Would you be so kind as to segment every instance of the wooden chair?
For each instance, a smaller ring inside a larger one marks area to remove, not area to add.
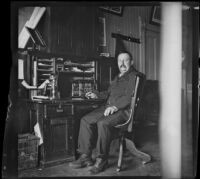
[[[119,134],[119,153],[117,170],[118,172],[121,171],[122,165],[123,155],[123,151],[125,147],[134,155],[140,158],[141,159],[143,164],[145,164],[151,161],[151,156],[137,149],[133,141],[133,128],[134,124],[135,112],[139,102],[140,102],[140,98],[143,88],[145,80],[145,75],[141,73],[139,73],[136,77],[136,83],[134,91],[132,97],[130,109],[129,113],[127,114],[128,118],[128,120],[123,124],[122,124],[115,126],[116,128],[120,129]]]

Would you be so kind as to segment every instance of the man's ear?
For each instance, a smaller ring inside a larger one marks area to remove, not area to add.
[[[131,64],[133,67],[134,62],[135,61],[131,60]]]

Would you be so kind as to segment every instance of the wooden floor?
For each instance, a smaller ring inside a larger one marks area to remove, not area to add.
[[[127,151],[124,156],[123,166],[123,170],[120,172],[116,172],[117,161],[118,155],[118,144],[116,140],[111,143],[111,149],[109,159],[109,167],[104,171],[94,176],[161,176],[160,154],[159,147],[158,130],[158,126],[154,125],[148,125],[148,126],[137,129],[135,137],[135,143],[138,149],[151,155],[152,157],[152,161],[144,166],[141,161],[137,157],[133,156]],[[55,178],[59,177],[80,176],[92,176],[88,173],[89,168],[76,169],[72,169],[68,166],[68,162],[63,164],[51,167],[45,168],[43,170],[37,169],[33,169],[19,172],[18,175],[20,177],[55,177]],[[182,175],[187,176],[191,174],[191,167],[187,168],[192,165],[191,156],[191,152],[187,152],[191,150],[188,146],[184,149],[186,155],[184,159],[185,164],[183,165],[183,169],[185,173]]]
[[[152,160],[149,164],[143,165],[140,159],[136,157],[131,155],[128,150],[124,155],[123,168],[124,169],[120,172],[116,172],[117,161],[118,157],[118,144],[117,140],[116,140],[111,143],[111,147],[109,159],[109,167],[104,171],[96,175],[97,176],[160,176],[160,165],[159,148],[158,143],[157,126],[148,126],[145,130],[141,130],[136,133],[136,138],[141,140],[139,140],[135,141],[136,144],[138,148],[142,151],[146,152],[152,156]],[[89,171],[88,173],[89,168],[76,169],[72,169],[68,166],[68,162],[63,164],[59,165],[42,169],[43,170],[37,169],[31,169],[19,172],[19,177],[55,177],[76,176],[90,176]]]

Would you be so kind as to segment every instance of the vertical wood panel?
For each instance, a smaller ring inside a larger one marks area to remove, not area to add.
[[[123,11],[123,15],[119,16],[107,13],[104,13],[104,17],[106,18],[106,40],[107,46],[104,51],[110,53],[110,56],[113,57],[115,56],[115,47],[116,43],[114,38],[111,37],[111,33],[120,33],[124,35],[136,37],[134,38],[140,38],[139,29],[139,15],[141,18],[141,23],[149,23],[151,6],[143,6],[145,7],[137,6],[125,6]],[[141,63],[139,62],[140,60],[140,51],[139,44],[135,43],[129,42],[124,41],[125,47],[126,47],[128,51],[130,51],[135,61],[135,66],[138,70],[143,68],[145,67],[140,67]]]

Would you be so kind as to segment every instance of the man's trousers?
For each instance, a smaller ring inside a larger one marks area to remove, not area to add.
[[[113,127],[115,126],[124,123],[127,119],[125,113],[121,110],[118,111],[108,116],[104,116],[104,112],[106,108],[107,107],[103,106],[101,107],[96,109],[82,118],[80,124],[80,128],[78,140],[78,150],[81,154],[85,153],[83,154],[91,155],[94,148],[96,145],[97,153],[97,157],[106,158],[108,157],[109,152],[110,144],[117,131],[117,129]]]

